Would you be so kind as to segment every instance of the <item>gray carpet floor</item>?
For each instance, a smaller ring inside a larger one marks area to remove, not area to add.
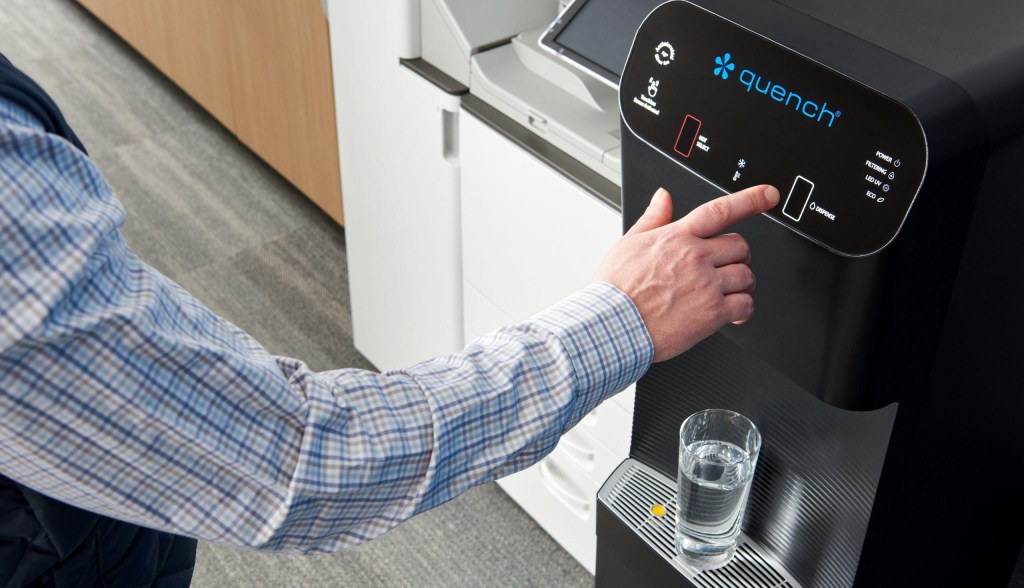
[[[140,257],[178,282],[217,312],[249,332],[274,353],[301,358],[317,370],[351,367],[373,368],[352,346],[343,230],[241,144],[209,115],[91,15],[71,0],[0,0],[0,50],[52,94],[129,212],[124,236]],[[480,487],[441,507],[413,519],[378,540],[343,553],[320,556],[292,556],[252,552],[211,544],[200,544],[194,587],[366,586],[591,586],[594,580],[494,484]]]

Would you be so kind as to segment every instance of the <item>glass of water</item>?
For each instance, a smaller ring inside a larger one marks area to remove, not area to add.
[[[691,415],[681,424],[680,433],[676,529],[676,548],[685,563],[699,569],[709,569],[727,565],[734,553],[761,444],[761,434],[749,419],[733,411],[709,408]]]

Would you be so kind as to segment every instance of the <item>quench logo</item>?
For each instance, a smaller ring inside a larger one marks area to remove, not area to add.
[[[730,62],[731,54],[727,52],[723,55],[715,58],[716,67],[714,69],[714,75],[720,77],[724,80],[729,78],[729,72],[735,69],[735,64]]]
[[[738,77],[741,86],[749,93],[759,93],[807,117],[825,125],[830,129],[842,113],[838,110],[830,110],[827,101],[817,101],[805,99],[801,93],[787,88],[749,69],[742,69]],[[725,80],[729,79],[729,74],[737,67],[732,60],[732,53],[727,52],[714,58],[715,66],[712,71],[715,77]]]

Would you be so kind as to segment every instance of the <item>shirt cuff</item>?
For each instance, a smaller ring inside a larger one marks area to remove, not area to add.
[[[639,312],[630,298],[615,286],[601,281],[590,285],[530,319],[530,322],[551,332],[561,341],[571,362],[577,385],[575,407],[569,421],[574,425],[604,400],[638,380],[650,367],[654,353],[653,343]]]

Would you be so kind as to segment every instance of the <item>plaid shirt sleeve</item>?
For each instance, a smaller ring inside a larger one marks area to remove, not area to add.
[[[46,134],[26,112],[0,99],[0,415],[0,473],[65,502],[137,524],[204,539],[255,548],[305,552],[336,550],[374,538],[411,516],[445,502],[471,487],[528,466],[553,449],[559,437],[602,401],[640,377],[652,360],[654,347],[630,298],[608,284],[593,284],[528,321],[495,331],[459,353],[384,374],[352,369],[314,373],[298,360],[275,356],[134,255],[118,233],[125,213],[92,161],[61,138]]]

